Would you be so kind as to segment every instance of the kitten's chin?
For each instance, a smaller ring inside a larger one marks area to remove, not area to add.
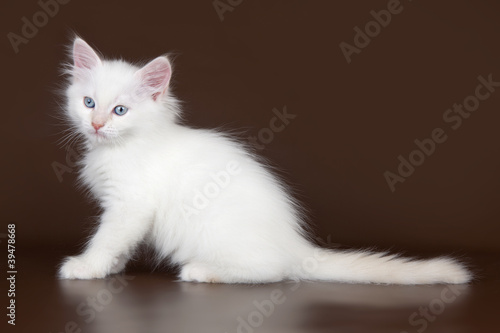
[[[113,138],[110,137],[110,136],[103,133],[98,133],[94,132],[87,135],[89,141],[94,144],[100,144],[107,143],[111,142]]]

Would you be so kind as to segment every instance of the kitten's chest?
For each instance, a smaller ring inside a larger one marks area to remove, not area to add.
[[[81,179],[94,195],[99,199],[120,198],[140,197],[147,186],[144,178],[147,173],[145,166],[147,163],[144,156],[131,153],[127,154],[114,152],[102,152],[98,151],[89,153],[85,158],[83,162],[83,167],[81,171]]]

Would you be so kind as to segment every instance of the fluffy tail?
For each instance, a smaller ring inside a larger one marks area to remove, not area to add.
[[[438,283],[461,284],[469,282],[472,278],[471,274],[462,264],[451,258],[441,257],[428,260],[416,260],[383,253],[375,253],[364,251],[349,252],[337,251],[315,248],[304,257],[298,271],[294,274],[296,278],[302,279],[332,281],[356,283],[403,284],[413,285],[418,284],[433,284]]]

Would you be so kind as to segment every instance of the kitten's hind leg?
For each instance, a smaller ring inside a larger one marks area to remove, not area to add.
[[[124,269],[126,265],[129,260],[129,258],[127,255],[123,254],[114,259],[112,266],[110,270],[110,274],[115,274],[119,273],[124,270]]]
[[[217,283],[221,282],[217,276],[215,270],[208,265],[202,263],[192,262],[191,263],[185,264],[182,268],[179,277],[182,281],[191,282],[213,283]]]
[[[287,275],[280,270],[273,269],[264,265],[255,268],[249,267],[230,266],[226,267],[214,266],[205,263],[191,262],[183,266],[179,276],[182,281],[212,283],[248,283],[252,284],[257,283],[269,283],[282,281]]]

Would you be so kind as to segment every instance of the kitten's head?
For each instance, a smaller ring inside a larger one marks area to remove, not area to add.
[[[66,91],[67,101],[67,114],[75,130],[82,134],[91,144],[105,144],[122,142],[128,138],[157,130],[163,124],[174,121],[177,114],[175,99],[169,95],[168,91],[171,74],[171,66],[169,60],[164,56],[156,58],[142,67],[138,67],[121,60],[104,60],[82,39],[76,38],[73,44],[72,53],[72,65],[69,66],[70,84]]]

